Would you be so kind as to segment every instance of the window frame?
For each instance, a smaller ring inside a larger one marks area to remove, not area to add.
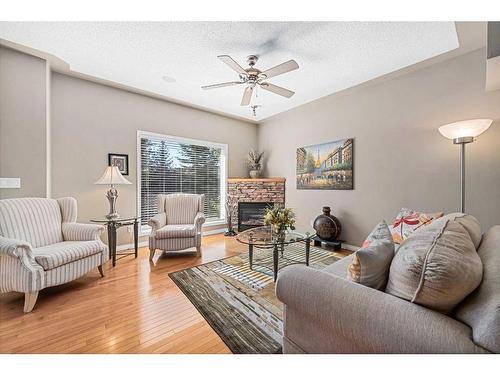
[[[140,130],[137,130],[137,136],[136,149],[137,155],[136,159],[137,189],[137,201],[136,205],[137,209],[137,217],[141,218],[141,192],[142,170],[141,145],[141,138],[146,138],[172,141],[184,144],[195,145],[209,147],[216,147],[221,149],[220,181],[221,207],[221,216],[218,220],[206,221],[203,225],[204,228],[222,225],[226,223],[226,212],[223,204],[226,202],[227,188],[228,164],[227,160],[228,154],[228,144],[190,138],[176,136]],[[147,225],[140,225],[140,235],[146,235],[151,232],[151,228]]]

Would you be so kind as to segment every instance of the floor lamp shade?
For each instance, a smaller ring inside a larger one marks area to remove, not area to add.
[[[110,211],[106,218],[111,220],[114,219],[118,219],[119,215],[116,211],[116,202],[118,195],[118,191],[113,187],[116,185],[127,185],[132,183],[123,177],[117,166],[108,166],[105,170],[103,175],[94,183],[100,185],[110,185],[110,188],[107,193],[107,197],[110,205]]]
[[[471,119],[473,120],[468,120],[456,122],[445,125],[439,127],[439,132],[445,137],[452,140],[454,144],[460,144],[460,211],[464,213],[465,211],[465,145],[474,141],[474,139],[489,128],[493,121],[490,119]]]
[[[439,132],[445,137],[453,140],[463,138],[473,137],[477,137],[489,128],[492,122],[492,119],[474,119],[472,120],[468,120],[452,123],[439,127]]]

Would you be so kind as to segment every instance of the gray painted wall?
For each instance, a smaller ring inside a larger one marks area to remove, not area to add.
[[[2,47],[0,51],[0,177],[21,177],[21,189],[0,189],[0,198],[7,198],[33,196],[42,197],[46,196],[46,64],[44,60]]]
[[[225,143],[229,144],[229,177],[246,176],[244,160],[247,150],[257,144],[267,155],[267,175],[287,177],[287,203],[296,209],[299,222],[305,223],[316,216],[324,205],[331,205],[344,224],[344,237],[349,243],[360,244],[375,224],[382,218],[391,221],[399,209],[404,206],[430,211],[438,210],[453,211],[458,207],[458,149],[436,131],[439,125],[458,120],[477,117],[489,117],[496,120],[488,131],[467,147],[467,202],[469,212],[480,219],[484,229],[500,220],[500,91],[484,92],[485,66],[485,49],[377,84],[367,84],[308,104],[278,116],[259,126],[55,73],[51,78],[52,142],[52,197],[75,196],[79,202],[79,219],[84,221],[107,212],[106,187],[93,185],[105,167],[108,152],[127,153],[130,157],[130,174],[127,178],[135,184],[119,188],[118,210],[124,215],[134,215],[136,204],[136,130],[142,130]],[[31,196],[46,196],[46,66],[43,60],[10,50],[0,48],[0,177],[22,177],[23,189],[1,190],[0,197]],[[355,137],[355,191],[298,191],[295,187],[295,148],[347,137]],[[119,243],[131,242],[131,235],[122,230]]]
[[[245,176],[247,172],[244,163],[245,156],[249,149],[257,145],[257,129],[256,125],[136,94],[83,80],[60,74],[54,73],[52,79],[52,191],[53,197],[72,196],[78,199],[79,208],[79,220],[85,221],[108,212],[109,208],[105,194],[108,187],[93,184],[101,175],[107,165],[107,153],[120,153],[129,155],[130,173],[126,178],[134,184],[118,187],[119,195],[117,203],[117,211],[123,216],[134,215],[136,211],[136,130],[142,130],[164,134],[210,141],[228,144],[228,173],[230,177]],[[119,243],[132,243],[132,236],[122,229],[119,234]]]
[[[491,127],[472,144],[467,145],[467,211],[481,221],[484,230],[494,224],[500,224],[500,91],[484,92],[486,50],[481,50],[378,84],[369,84],[318,100],[277,116],[259,126],[259,149],[267,153],[267,175],[287,177],[287,206],[295,208],[299,222],[306,223],[320,213],[323,205],[330,205],[343,224],[343,238],[351,244],[359,245],[381,218],[391,222],[402,206],[430,212],[442,210],[449,213],[458,210],[459,185],[458,148],[438,133],[437,129],[440,125],[464,119],[482,117],[495,119]],[[297,190],[295,186],[295,153],[297,147],[341,139],[354,137],[354,191],[318,191]]]

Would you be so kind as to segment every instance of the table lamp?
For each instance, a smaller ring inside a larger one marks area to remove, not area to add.
[[[106,218],[111,220],[114,219],[118,219],[120,215],[116,211],[116,200],[118,196],[118,191],[113,187],[116,185],[127,185],[132,183],[123,177],[117,166],[108,166],[99,180],[96,181],[95,184],[102,185],[110,185],[110,189],[108,191],[106,195],[108,199],[110,206],[110,211]]]
[[[439,132],[445,137],[453,140],[453,144],[460,144],[460,178],[461,182],[460,189],[460,212],[465,213],[465,145],[474,141],[476,136],[478,136],[488,129],[493,121],[490,119],[473,119],[471,120],[461,121],[444,125],[439,127]]]

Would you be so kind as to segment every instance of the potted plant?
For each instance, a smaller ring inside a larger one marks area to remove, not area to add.
[[[295,230],[295,215],[292,209],[279,206],[274,206],[276,207],[266,209],[264,220],[264,225],[270,225],[274,233],[279,236],[284,236],[287,229]]]
[[[263,152],[259,153],[254,150],[255,149],[251,149],[247,156],[247,163],[250,168],[249,174],[251,178],[259,178],[261,173]]]

